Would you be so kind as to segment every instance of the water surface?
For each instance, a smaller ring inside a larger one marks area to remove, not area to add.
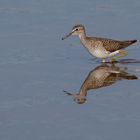
[[[0,84],[0,139],[3,140],[64,140],[86,140],[116,140],[121,139],[125,140],[140,139],[140,131],[140,83],[139,79],[140,75],[140,63],[117,63],[117,67],[125,69],[129,74],[134,75],[139,78],[136,80],[120,80],[109,86],[88,91],[87,102],[81,105],[74,102],[72,98],[66,95],[63,90],[73,93],[78,93],[80,87],[90,71],[94,69],[101,64],[99,60],[94,60],[86,51],[82,46],[77,38],[72,37],[64,41],[61,40],[62,36],[69,32],[73,25],[80,23],[85,25],[88,35],[99,36],[123,40],[126,39],[135,39],[140,40],[140,30],[139,26],[140,4],[139,0],[122,0],[112,1],[108,0],[105,2],[96,0],[92,1],[88,0],[67,1],[61,0],[19,0],[0,0],[0,43],[0,75],[1,79]],[[131,59],[140,60],[139,54],[140,50],[138,43],[128,48],[129,55],[125,59]]]

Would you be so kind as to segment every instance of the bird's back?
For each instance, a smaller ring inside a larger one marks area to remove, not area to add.
[[[93,43],[97,41],[101,41],[103,45],[103,46],[107,51],[112,52],[116,51],[117,50],[123,49],[136,42],[138,40],[134,40],[120,41],[106,38],[94,37],[87,37],[88,40]]]

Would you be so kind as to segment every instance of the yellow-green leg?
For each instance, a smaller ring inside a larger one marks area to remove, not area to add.
[[[119,53],[120,55],[112,58],[111,61],[111,63],[116,61],[116,59],[123,57],[128,55],[128,52],[124,50],[119,50]]]

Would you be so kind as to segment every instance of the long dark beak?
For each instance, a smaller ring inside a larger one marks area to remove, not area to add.
[[[73,31],[69,33],[69,34],[64,37],[62,37],[62,41],[63,40],[67,38],[72,35],[72,34],[74,31],[73,29]]]
[[[62,41],[63,40],[67,38],[72,35],[72,32],[69,33],[69,34],[64,37],[62,37]]]

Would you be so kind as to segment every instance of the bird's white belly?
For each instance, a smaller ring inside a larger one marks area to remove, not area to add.
[[[110,52],[105,49],[105,48],[101,46],[97,46],[97,47],[90,48],[89,52],[94,56],[98,58],[102,58],[103,59],[107,58],[112,57],[119,53],[121,51],[118,50],[114,52]]]
[[[90,53],[94,56],[98,58],[106,58],[110,57],[110,52],[109,52],[104,49],[96,48],[97,49],[93,48],[91,50],[90,48]]]
[[[105,51],[95,50],[90,52],[92,53],[91,54],[95,56],[96,57],[101,58],[105,58],[109,57],[109,53]]]

